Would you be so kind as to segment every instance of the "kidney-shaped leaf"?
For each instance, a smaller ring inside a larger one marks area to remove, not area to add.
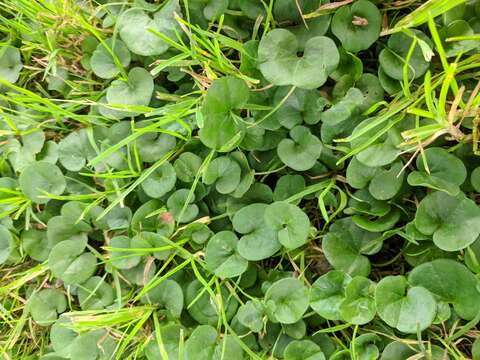
[[[370,269],[370,263],[367,257],[362,254],[371,254],[373,249],[379,250],[376,245],[371,245],[373,240],[379,237],[380,234],[368,232],[359,227],[353,222],[351,218],[345,218],[335,222],[329,229],[329,231],[323,240],[322,245],[323,250],[328,261],[332,264],[335,269],[342,270],[351,275],[357,275],[368,276]]]
[[[148,56],[163,54],[170,46],[156,35],[148,30],[151,29],[164,35],[171,38],[175,38],[175,31],[179,31],[179,25],[174,18],[175,13],[181,14],[181,11],[178,0],[168,0],[163,5],[161,9],[154,13],[152,17],[145,11],[139,8],[133,8],[126,11],[120,16],[117,24],[121,38],[132,52],[139,55]]]
[[[441,249],[447,251],[457,251],[465,248],[474,242],[480,234],[480,208],[471,200],[461,193],[456,196],[451,196],[443,192],[438,191],[427,195],[419,204],[415,218],[415,226],[421,232],[427,235],[433,235],[433,242]]]
[[[304,48],[300,49],[296,36],[287,30],[283,29],[274,29],[266,34],[260,42],[258,52],[258,67],[266,79],[277,86],[290,85],[306,89],[314,89],[323,85],[326,81],[330,73],[334,71],[339,62],[340,56],[335,44],[330,38],[322,36],[317,36],[309,39],[305,44]],[[303,56],[298,56],[298,51],[303,52]]]
[[[441,300],[452,304],[458,316],[464,319],[469,320],[473,319],[480,311],[480,303],[478,300],[480,296],[478,279],[462,264],[450,259],[438,259],[433,261],[425,263],[415,267],[409,274],[408,281],[412,286],[421,286],[438,296]]]
[[[431,325],[435,317],[437,310],[437,304],[432,294],[426,289],[420,286],[413,287],[407,290],[407,281],[405,277],[401,276],[387,276],[378,283],[375,293],[375,299],[377,310],[379,315],[389,326],[394,327],[403,332],[416,334],[419,331],[423,331]]]
[[[298,171],[304,171],[313,167],[320,156],[322,149],[322,143],[316,136],[312,134],[308,128],[303,126],[295,126],[290,132],[291,139],[284,139],[278,144],[277,153],[282,162],[291,168]]]
[[[101,43],[98,44],[90,59],[92,71],[99,77],[105,79],[110,79],[116,76],[120,71],[122,67],[127,67],[130,63],[131,58],[129,50],[121,40],[110,38],[105,41],[105,46]],[[115,56],[118,63],[116,63],[112,54]]]
[[[248,261],[239,254],[237,249],[238,239],[234,232],[228,231],[221,231],[213,236],[208,243],[205,252],[205,261],[207,269],[212,272],[217,276],[223,278],[229,278],[239,276],[247,270],[248,265]]]
[[[226,76],[216,80],[208,90],[202,107],[203,123],[199,133],[200,139],[205,145],[213,149],[224,152],[229,151],[234,147],[242,140],[244,133],[244,127],[243,120],[236,115],[234,111],[242,108],[247,102],[249,98],[249,90],[244,80],[229,76]]]
[[[213,160],[203,174],[203,183],[209,185],[214,183],[217,191],[222,194],[228,194],[233,192],[240,183],[241,177],[241,169],[239,164],[234,160],[226,156],[222,156]]]
[[[176,174],[173,166],[169,162],[165,162],[159,167],[148,177],[141,183],[142,188],[149,197],[156,198],[160,198],[166,194],[174,188],[176,181]]]
[[[367,0],[359,0],[350,5],[342,7],[335,12],[332,21],[332,32],[341,42],[344,49],[355,53],[362,50],[368,49],[378,38],[380,34],[381,24],[381,14],[377,7],[371,2]]]
[[[288,249],[294,249],[303,245],[307,242],[310,226],[310,222],[308,217],[298,206],[283,202],[275,202],[267,207],[264,214],[265,223],[269,228],[273,229],[277,232],[278,240],[282,245]]]
[[[97,262],[96,257],[91,253],[84,252],[85,246],[84,242],[73,240],[66,240],[59,243],[53,247],[48,259],[48,263],[53,275],[62,280],[68,284],[79,284],[90,278],[96,270]]]
[[[312,285],[310,292],[310,305],[316,313],[328,320],[341,320],[342,318],[340,314],[340,306],[345,298],[345,291],[346,287],[351,280],[351,277],[343,271],[336,270],[332,270],[318,278]]]
[[[175,280],[165,279],[157,285],[151,289],[141,298],[141,302],[145,304],[158,304],[165,308],[170,318],[179,318],[183,309],[184,299],[182,288],[180,286]]]
[[[275,282],[267,289],[264,300],[268,316],[272,321],[279,322],[283,324],[292,324],[300,320],[307,309],[309,305],[308,290],[300,280],[293,278],[285,278]]]
[[[310,340],[294,340],[287,345],[284,351],[284,360],[325,360],[325,356],[321,350],[320,346],[314,342]]]
[[[132,105],[130,106],[140,105],[147,106],[150,102],[153,93],[154,87],[153,79],[149,72],[142,68],[136,67],[129,70],[127,81],[121,80],[116,80],[111,83],[106,92],[106,97],[109,104],[122,105]],[[124,113],[127,115],[132,113]]]
[[[14,83],[18,80],[20,72],[23,66],[19,49],[12,47],[8,46],[4,46],[0,51],[0,79],[3,79],[11,83]]]
[[[449,153],[446,149],[433,147],[429,148],[424,151],[424,157],[418,155],[416,162],[418,171],[414,171],[409,174],[407,180],[410,185],[415,186],[424,186],[433,189],[443,191],[453,196],[457,195],[460,190],[459,186],[465,181],[467,174],[466,168],[461,160],[455,156]],[[428,172],[425,166],[425,162],[428,167]]]
[[[347,285],[345,291],[345,298],[339,308],[341,316],[343,320],[353,324],[362,325],[371,321],[375,315],[376,312],[374,296],[375,287],[375,283],[368,279],[362,276],[355,276]]]
[[[239,233],[243,234],[237,246],[239,254],[246,259],[252,261],[256,261],[265,259],[276,253],[281,247],[276,231],[266,226],[264,218],[265,212],[267,208],[267,204],[255,203],[244,207],[235,213],[232,222],[234,229]]]
[[[19,178],[19,185],[23,193],[35,203],[40,204],[46,204],[50,199],[45,196],[45,192],[55,195],[61,195],[64,191],[66,187],[66,181],[60,169],[56,165],[43,161],[35,162],[26,167],[20,175]]]
[[[65,295],[60,290],[54,289],[43,289],[33,295],[29,300],[29,310],[34,321],[41,326],[47,326],[52,324],[57,318],[59,314],[65,311],[67,307],[67,303]]]

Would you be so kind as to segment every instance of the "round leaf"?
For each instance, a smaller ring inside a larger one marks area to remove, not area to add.
[[[67,307],[67,303],[65,295],[60,290],[54,289],[43,289],[33,295],[29,300],[29,310],[32,317],[36,323],[42,326],[47,326],[52,324],[57,319],[59,314],[65,311]]]
[[[277,232],[278,240],[282,245],[288,249],[294,249],[303,245],[307,242],[310,228],[310,222],[308,217],[301,209],[294,205],[282,202],[275,202],[267,207],[264,214],[265,223],[269,228],[273,229]]]
[[[156,198],[160,198],[166,194],[174,188],[176,181],[176,174],[173,166],[169,162],[165,162],[159,167],[148,177],[141,183],[142,188],[149,197]]]
[[[269,318],[273,321],[285,324],[291,324],[300,320],[307,309],[309,305],[308,290],[300,280],[292,278],[286,278],[278,281],[271,285],[266,292],[264,301]]]
[[[290,85],[305,89],[314,89],[323,85],[326,81],[329,74],[333,72],[338,65],[340,56],[334,42],[329,38],[322,36],[317,36],[309,39],[305,44],[303,49],[299,49],[299,45],[297,39],[294,34],[284,29],[275,29],[268,32],[260,41],[258,52],[258,67],[267,80],[277,86]],[[304,51],[302,56],[297,55],[297,51]]]
[[[432,294],[426,289],[420,286],[413,287],[407,290],[407,282],[405,277],[401,276],[388,276],[380,280],[375,291],[375,300],[379,316],[390,326],[394,327],[403,332],[416,334],[419,331],[423,331],[431,325],[435,317],[437,309],[437,304]]]
[[[46,204],[50,199],[45,196],[45,192],[55,195],[61,195],[64,191],[66,187],[65,179],[60,169],[56,165],[43,161],[41,162],[35,162],[31,164],[23,170],[19,177],[19,184],[22,192],[35,203],[40,204]]]
[[[308,128],[301,126],[297,126],[290,131],[290,135],[291,139],[283,139],[279,144],[277,150],[278,155],[282,162],[291,168],[298,171],[304,171],[313,167],[320,156],[322,149],[322,144],[318,138],[312,134]]]
[[[347,6],[340,7],[335,13],[332,20],[332,32],[341,42],[344,49],[355,53],[367,49],[377,40],[380,34],[381,26],[381,15],[379,10],[374,4],[367,0],[359,0],[352,4]]]
[[[480,208],[471,200],[461,193],[454,197],[442,192],[435,192],[426,196],[419,204],[415,218],[415,226],[421,232],[427,235],[433,235],[433,242],[441,249],[447,251],[455,251],[463,249],[474,242],[480,234]]]
[[[92,55],[90,60],[92,71],[99,77],[105,79],[110,79],[116,76],[120,71],[119,67],[128,67],[131,59],[130,53],[127,47],[121,40],[109,38],[105,42],[105,46],[100,42]],[[113,53],[119,63],[117,64],[111,54]]]
[[[333,270],[319,277],[312,285],[310,292],[310,305],[315,312],[326,319],[331,320],[341,320],[340,309],[341,304],[345,298],[345,291],[346,287],[351,280],[350,276],[342,271]]]
[[[248,266],[248,261],[243,258],[237,251],[238,238],[232,231],[221,231],[213,236],[209,241],[205,251],[205,261],[207,269],[212,272],[217,276],[221,278],[230,278],[238,276],[245,272]]]

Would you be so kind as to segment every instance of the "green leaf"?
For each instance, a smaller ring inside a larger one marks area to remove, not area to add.
[[[140,257],[141,253],[139,254],[133,252],[123,251],[120,250],[127,250],[125,249],[133,248],[132,244],[132,240],[126,236],[114,236],[110,241],[109,245],[112,249],[109,252],[109,258],[113,266],[119,269],[130,269],[134,267],[139,264],[141,259]]]
[[[159,344],[155,341],[150,341],[147,345],[145,349],[145,354],[148,360],[156,360],[161,359],[163,360],[160,351],[160,349],[164,350],[169,359],[178,359],[180,350],[180,344],[183,344],[183,340],[185,329],[181,326],[177,324],[169,324],[163,325],[155,329],[155,331],[160,333],[161,340],[161,344]]]
[[[369,48],[379,37],[381,28],[381,14],[377,7],[371,2],[367,0],[360,0],[350,5],[340,7],[335,13],[332,20],[332,32],[340,41],[344,49],[355,53]]]
[[[239,276],[247,270],[248,265],[248,261],[239,254],[237,249],[238,239],[234,233],[230,231],[221,231],[213,236],[208,243],[205,252],[205,263],[208,270],[212,272],[217,276],[221,278],[230,278]]]
[[[334,42],[329,38],[322,36],[318,36],[311,38],[305,43],[304,48],[300,49],[296,36],[287,30],[283,29],[275,29],[268,32],[260,41],[258,52],[258,67],[266,79],[273,84],[277,86],[290,85],[305,89],[314,89],[323,85],[326,81],[329,74],[333,72],[339,63],[339,54]],[[298,51],[303,52],[302,56],[297,55]]]
[[[264,307],[260,302],[254,301],[249,300],[243,305],[239,307],[237,315],[239,322],[243,325],[248,328],[252,331],[258,333],[263,329],[264,325],[264,319],[263,321],[264,313]]]
[[[216,326],[220,315],[221,316],[220,299],[212,299],[200,281],[194,279],[188,286],[185,293],[185,298],[189,314],[200,324]],[[216,297],[221,297],[221,301],[226,320],[229,321],[235,314],[239,305],[226,288],[222,286],[220,289],[220,294],[216,293]]]
[[[216,190],[222,194],[228,194],[234,192],[240,183],[241,177],[241,169],[238,163],[226,156],[221,156],[213,160],[203,174],[203,183],[207,185],[211,185],[215,183]]]
[[[415,218],[415,226],[421,232],[427,235],[433,235],[433,242],[441,249],[447,251],[455,251],[463,249],[474,242],[480,234],[480,208],[471,200],[461,193],[456,196],[451,196],[443,192],[435,192],[426,196],[419,204]]]
[[[187,202],[189,195],[190,190],[186,189],[179,189],[170,196],[167,201],[167,206],[170,211],[177,222],[186,223],[192,221],[198,215],[199,211],[198,205],[194,204],[195,199],[195,195]],[[185,211],[181,212],[184,208],[185,206]]]
[[[114,80],[107,89],[106,98],[109,104],[137,106],[148,106],[151,100],[154,88],[153,77],[144,69],[136,66],[129,71],[127,80]],[[134,113],[128,112],[124,112],[124,116],[134,115]]]
[[[458,316],[463,319],[470,320],[474,318],[480,311],[480,304],[477,300],[480,295],[478,288],[478,281],[472,273],[463,265],[453,260],[445,259],[439,259],[422,264],[414,268],[409,274],[408,281],[412,286],[420,286],[425,288],[445,302],[452,304]]]
[[[81,284],[92,276],[96,270],[97,262],[96,257],[91,253],[84,252],[85,247],[85,243],[74,240],[66,240],[59,243],[53,247],[49,255],[48,260],[49,267],[53,275],[68,284]]]
[[[341,320],[342,318],[340,312],[340,306],[345,298],[345,290],[348,284],[351,280],[351,277],[343,271],[332,270],[318,278],[312,285],[310,292],[310,306],[319,315],[328,320]]]
[[[199,130],[200,139],[206,146],[221,152],[227,152],[231,150],[242,140],[245,129],[244,121],[234,112],[241,109],[247,104],[249,97],[249,88],[243,80],[230,76],[226,76],[214,81],[212,85],[208,90],[205,97],[201,111],[204,119],[203,127]]]
[[[370,272],[370,262],[364,254],[372,254],[379,250],[378,246],[372,242],[380,236],[380,234],[368,232],[359,227],[349,218],[345,218],[337,221],[330,226],[329,231],[325,236],[322,243],[322,247],[325,255],[330,264],[336,269],[341,270],[352,276],[358,275],[367,276]]]
[[[264,218],[265,223],[269,228],[274,229],[277,233],[278,240],[283,246],[289,250],[297,248],[307,243],[310,227],[310,222],[308,217],[301,209],[294,205],[283,202],[274,202],[265,209]]]
[[[397,33],[392,35],[391,35],[387,43],[387,47],[382,50],[379,55],[379,62],[382,70],[391,78],[398,80],[403,80],[403,68],[413,40],[411,37],[403,33]],[[424,74],[430,65],[425,59],[421,48],[417,41],[412,54],[408,63],[408,79],[411,80],[418,78]],[[425,34],[418,30],[413,30],[413,33],[416,37],[430,45],[431,45],[431,41]]]
[[[42,162],[35,162],[26,167],[19,176],[19,185],[22,192],[35,203],[40,204],[44,204],[51,200],[45,196],[45,192],[55,195],[61,195],[64,191],[66,187],[65,179],[60,169],[56,165],[46,162],[40,161]]]
[[[20,72],[23,67],[20,51],[16,47],[4,46],[0,49],[0,78],[14,84],[18,80]]]
[[[283,324],[291,324],[296,322],[301,319],[303,315],[306,311],[309,305],[308,290],[300,280],[293,278],[286,278],[275,282],[268,289],[265,295],[264,301],[267,314],[272,321],[279,322]]]
[[[435,317],[437,309],[437,304],[432,294],[426,289],[420,286],[411,287],[407,292],[407,281],[405,277],[401,276],[387,276],[380,280],[375,291],[375,300],[379,316],[390,326],[395,328],[402,332],[415,334],[428,328],[432,323]]]
[[[120,71],[119,66],[128,67],[131,59],[130,53],[126,45],[121,40],[110,38],[105,41],[105,46],[101,43],[98,44],[90,59],[91,67],[92,71],[99,77],[103,79],[110,79],[118,75]],[[119,65],[116,64],[111,54],[112,52],[118,60]],[[106,45],[111,51],[107,50]]]
[[[289,343],[284,351],[284,360],[326,360],[325,356],[321,350],[320,346],[310,340],[303,340],[299,341],[297,340]]]
[[[141,183],[142,188],[146,194],[152,198],[161,198],[175,187],[176,179],[176,173],[174,168],[169,162],[165,162],[160,166],[148,177]]]
[[[169,44],[165,42],[159,37],[150,31],[151,29],[172,39],[176,39],[176,31],[180,31],[180,27],[175,18],[175,14],[181,14],[181,11],[178,0],[169,0],[162,4],[162,8],[151,15],[145,11],[139,8],[131,8],[122,13],[118,20],[117,24],[120,36],[127,46],[133,53],[144,56],[160,55],[169,49]]]
[[[185,351],[184,356],[185,360],[219,360],[224,359],[241,360],[245,357],[243,351],[239,344],[231,336],[227,336],[220,340],[219,341],[217,331],[211,326],[205,325],[201,325],[194,330],[185,344]]]
[[[466,168],[461,160],[444,149],[435,147],[424,150],[424,156],[417,157],[416,164],[419,171],[414,171],[409,174],[407,180],[410,185],[415,186],[424,186],[436,190],[443,191],[450,195],[455,196],[461,191],[459,187],[465,181],[467,174]],[[428,167],[428,171],[425,166],[425,162]]]
[[[22,247],[26,254],[30,256],[34,260],[41,262],[45,261],[48,257],[51,247],[48,240],[46,231],[44,231],[33,229],[24,230],[21,235],[21,239]],[[6,249],[8,247],[0,246],[1,249]],[[2,262],[0,256],[0,263]],[[2,230],[0,230],[1,235]]]
[[[94,151],[89,142],[87,135],[87,130],[81,128],[80,130],[72,132],[60,141],[58,146],[59,158],[60,163],[68,170],[77,172],[85,166],[86,162],[95,156]]]
[[[59,314],[65,311],[67,307],[67,303],[65,295],[59,289],[43,289],[38,292],[34,293],[29,300],[28,304],[30,313],[34,321],[41,326],[47,326],[52,324],[57,319]]]
[[[182,289],[176,281],[168,279],[165,279],[157,285],[149,290],[146,294],[141,297],[141,302],[145,304],[150,304],[159,305],[165,308],[167,312],[169,318],[178,319],[182,313],[184,302],[184,298]]]
[[[470,39],[462,40],[458,41],[446,42],[446,39],[456,37],[461,37],[465,36],[467,37],[475,35],[475,32],[467,21],[462,19],[451,22],[447,25],[439,30],[439,36],[443,43],[444,50],[447,57],[452,57],[456,56],[461,53],[464,54],[472,50],[477,49],[480,45],[480,41],[477,39],[468,40]]]
[[[265,259],[273,255],[282,247],[278,240],[277,231],[266,226],[264,218],[267,207],[267,204],[255,203],[244,207],[236,212],[232,220],[233,228],[239,233],[243,235],[238,243],[237,248],[240,255],[244,258],[250,261],[256,261]]]
[[[79,303],[83,310],[100,310],[105,308],[109,305],[114,301],[114,290],[112,286],[104,281],[105,280],[98,276],[93,276],[85,282],[79,285],[77,294]]]
[[[177,178],[183,182],[188,183],[192,183],[194,180],[202,164],[202,160],[199,156],[194,154],[190,152],[185,152],[180,155],[175,161],[173,165],[176,173]]]
[[[374,294],[376,284],[370,280],[362,276],[354,276],[345,288],[345,297],[339,308],[341,317],[347,322],[358,325],[362,325],[371,321],[374,317],[376,313]]]
[[[168,239],[160,234],[152,232],[140,232],[134,236],[131,241],[131,247],[137,249],[155,249],[167,246],[168,244]],[[166,260],[170,254],[172,250],[152,250],[151,253],[156,259],[162,260]],[[143,255],[147,255],[148,253],[143,253]]]
[[[318,138],[311,133],[309,129],[303,126],[295,126],[290,132],[291,139],[284,139],[278,144],[277,153],[282,162],[291,168],[298,171],[306,171],[314,166],[322,151],[322,144]]]
[[[0,226],[0,264],[2,264],[6,262],[9,258],[13,251],[15,247],[15,244],[12,236],[9,230],[5,226],[1,225]]]

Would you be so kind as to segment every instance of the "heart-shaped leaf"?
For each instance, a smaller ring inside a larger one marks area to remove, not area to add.
[[[273,255],[282,247],[278,240],[277,231],[266,226],[264,218],[267,207],[267,204],[256,203],[244,207],[236,212],[232,220],[233,227],[238,233],[243,234],[237,246],[239,254],[244,258],[250,261],[256,261],[265,259]]]
[[[145,304],[151,304],[160,305],[166,309],[169,317],[176,319],[180,318],[181,313],[183,309],[184,298],[182,289],[178,283],[173,280],[165,279],[157,285],[151,289],[141,298],[141,302]]]
[[[403,67],[413,41],[413,38],[401,32],[399,32],[390,36],[390,37],[387,43],[387,47],[382,50],[379,55],[379,60],[382,70],[391,78],[398,80],[403,80]],[[418,78],[425,73],[429,66],[429,62],[425,60],[421,47],[417,42],[411,55],[408,64],[408,79],[410,80]],[[425,34],[418,30],[413,30],[413,34],[420,40],[425,42],[431,46],[431,41]]]
[[[41,262],[45,261],[48,257],[49,253],[51,249],[47,236],[47,232],[45,231],[33,229],[22,231],[21,238],[22,247],[27,254],[33,259],[37,261]],[[1,249],[6,249],[9,247],[0,246]],[[0,235],[0,240],[1,239],[4,238]],[[0,234],[2,233],[2,230],[0,230]],[[0,256],[0,263],[2,262]]]
[[[127,46],[133,53],[144,56],[160,55],[169,49],[169,44],[165,42],[159,37],[148,30],[151,29],[173,39],[177,38],[175,32],[180,30],[179,25],[175,19],[175,14],[181,14],[181,11],[178,0],[168,0],[162,4],[161,9],[151,14],[139,8],[132,8],[124,12],[119,18],[117,24],[120,36]]]
[[[344,49],[355,53],[369,48],[379,37],[381,28],[381,14],[377,7],[371,2],[367,0],[359,0],[350,5],[341,7],[335,12],[332,21],[332,32],[340,41]]]
[[[420,286],[413,287],[407,290],[407,281],[405,277],[401,276],[388,276],[380,280],[375,291],[375,300],[379,316],[390,326],[394,327],[403,332],[416,334],[419,331],[423,331],[431,325],[435,317],[437,309],[437,304],[432,294],[426,289]]]
[[[185,152],[180,155],[175,161],[173,165],[176,173],[177,178],[183,182],[188,183],[192,183],[194,180],[202,164],[202,159],[197,155],[190,152]]]
[[[148,360],[156,360],[161,358],[162,354],[166,355],[168,359],[179,359],[180,344],[183,344],[184,339],[183,338],[185,329],[181,326],[177,324],[171,324],[167,324],[160,327],[156,330],[160,333],[161,343],[157,343],[157,341],[152,341],[148,343],[145,350],[145,354]]]
[[[263,329],[264,325],[263,317],[264,315],[264,309],[262,304],[256,301],[249,300],[243,305],[239,307],[237,314],[238,321],[243,325],[253,331],[257,333]]]
[[[415,218],[415,226],[421,232],[427,235],[433,235],[433,242],[441,249],[447,251],[457,251],[465,248],[474,242],[480,234],[480,208],[471,200],[461,193],[456,196],[451,196],[443,192],[438,191],[427,195],[419,204]]]
[[[265,224],[270,228],[275,230],[277,233],[278,240],[286,249],[294,249],[303,245],[307,242],[310,228],[310,222],[308,217],[301,209],[294,205],[283,202],[275,202],[266,208],[264,215]]]
[[[340,312],[340,306],[345,298],[345,291],[346,287],[351,280],[351,277],[343,271],[332,270],[318,278],[312,285],[310,292],[310,305],[315,312],[326,319],[331,320],[341,320],[342,318]]]
[[[466,168],[461,160],[444,149],[435,147],[424,150],[424,156],[417,157],[416,164],[419,171],[414,171],[409,174],[407,179],[409,184],[413,186],[424,186],[436,190],[444,191],[453,196],[457,195],[460,190],[459,186],[465,181],[467,174]]]
[[[67,303],[65,295],[60,290],[54,289],[43,289],[38,292],[34,293],[29,300],[29,310],[32,317],[36,323],[42,326],[47,326],[52,324],[57,319],[59,314],[65,311],[67,307]]]
[[[366,231],[357,226],[350,218],[345,218],[335,222],[330,226],[329,231],[325,236],[322,243],[322,247],[326,257],[329,262],[335,269],[342,270],[352,276],[359,275],[368,276],[370,269],[370,263],[368,258],[362,254],[372,254],[372,251],[380,251],[374,240],[378,238],[379,234]]]
[[[0,78],[14,84],[18,80],[20,72],[23,67],[20,51],[16,47],[4,46],[0,50]]]
[[[85,247],[85,243],[74,240],[66,240],[59,243],[53,247],[49,255],[48,261],[49,267],[53,275],[68,284],[81,284],[92,276],[96,270],[97,262],[95,255],[84,252]]]
[[[326,360],[325,356],[321,350],[320,346],[310,340],[296,340],[289,343],[286,347],[284,351],[284,360]]]
[[[329,38],[322,36],[317,36],[310,39],[306,42],[303,49],[299,49],[299,45],[297,39],[294,34],[284,29],[274,29],[262,38],[259,45],[257,65],[264,77],[270,82],[277,86],[290,85],[305,89],[314,89],[323,85],[327,81],[328,76],[337,66],[339,62],[339,54],[334,42]],[[298,51],[304,52],[302,56],[297,55]]]
[[[205,263],[208,270],[212,272],[217,276],[221,278],[230,278],[239,276],[247,270],[248,265],[248,261],[243,258],[238,252],[237,248],[238,242],[237,236],[232,231],[221,231],[213,236],[209,241],[205,251]]]
[[[176,173],[174,167],[168,162],[166,162],[157,168],[156,168],[154,172],[141,183],[142,188],[149,197],[156,198],[160,198],[166,194],[170,191],[175,187],[176,179]]]
[[[199,133],[201,141],[208,147],[221,152],[226,152],[231,150],[242,140],[244,133],[244,125],[243,121],[235,112],[243,107],[247,102],[249,98],[249,90],[246,84],[243,80],[229,76],[214,81],[212,85],[208,90],[205,97],[202,108],[203,119],[204,121]]]
[[[222,156],[213,160],[203,174],[203,183],[210,185],[215,183],[215,187],[218,192],[222,194],[228,194],[233,192],[240,183],[241,177],[241,169],[238,163],[226,156]]]
[[[342,319],[352,324],[361,325],[368,323],[373,319],[376,313],[374,294],[376,284],[370,280],[362,276],[354,276],[345,288],[345,297],[339,308]]]
[[[185,297],[187,308],[190,315],[199,323],[205,325],[217,325],[218,320],[221,313],[219,300],[211,298],[211,295],[204,289],[204,285],[198,280],[193,280],[188,286],[186,290]],[[221,286],[219,295],[217,292],[216,296],[221,297],[222,304],[225,317],[228,321],[235,315],[238,305],[235,299],[230,294],[226,288]]]
[[[114,290],[112,286],[105,282],[102,278],[97,276],[93,276],[85,282],[79,285],[77,294],[80,306],[84,310],[97,310],[104,309],[114,301]]]
[[[95,155],[94,151],[89,142],[87,132],[84,128],[71,133],[59,142],[58,150],[60,163],[68,170],[76,172],[82,169],[85,165],[87,160],[91,159]]]
[[[133,252],[124,251],[133,247],[131,239],[125,236],[114,236],[110,241],[109,246],[112,250],[109,250],[109,257],[111,262],[113,266],[119,269],[130,269],[138,265],[141,259],[140,254]]]
[[[144,69],[136,66],[129,71],[127,80],[116,80],[111,83],[106,92],[106,97],[108,104],[132,106],[145,106],[149,105],[154,89],[153,79],[149,72]],[[128,111],[124,112],[124,116],[134,115],[134,113]]]
[[[99,77],[105,79],[110,79],[116,76],[120,71],[120,67],[126,68],[130,63],[131,58],[129,50],[121,40],[110,38],[105,41],[105,45],[100,42],[90,58],[91,68],[94,73]],[[113,55],[115,56],[116,60],[115,61]]]
[[[309,129],[303,126],[295,126],[290,132],[291,139],[284,139],[278,144],[277,153],[282,162],[291,168],[298,171],[306,171],[314,166],[322,151],[322,144],[318,138],[311,133]]]
[[[285,278],[273,283],[268,289],[265,295],[264,302],[268,316],[272,321],[279,322],[283,324],[291,324],[300,320],[307,309],[309,305],[308,290],[300,280],[293,278]]]
[[[478,280],[464,265],[449,259],[438,259],[431,262],[425,263],[415,267],[409,274],[408,281],[412,286],[420,286],[425,288],[445,302],[452,304],[458,316],[464,319],[469,320],[473,319],[480,312],[480,304],[477,300],[480,295],[478,288]]]
[[[65,179],[60,169],[56,165],[42,161],[40,162],[35,162],[31,164],[23,170],[19,177],[19,183],[21,191],[30,199],[35,203],[40,204],[46,204],[50,199],[44,193],[49,193],[55,195],[60,195],[64,192],[66,185]]]

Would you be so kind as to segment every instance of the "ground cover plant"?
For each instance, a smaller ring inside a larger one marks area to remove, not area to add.
[[[346,0],[342,1],[314,0],[18,0],[1,2],[0,10],[0,354],[3,359],[78,360],[113,359],[238,360],[242,359],[333,360],[480,359],[480,158],[478,125],[480,120],[480,1],[476,0]]]

